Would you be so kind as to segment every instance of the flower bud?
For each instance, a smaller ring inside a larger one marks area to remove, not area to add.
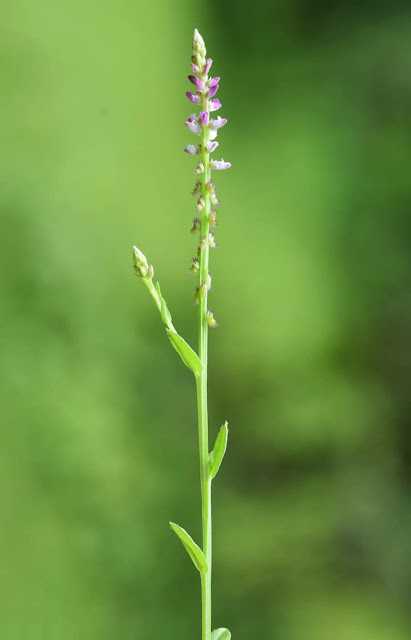
[[[218,322],[215,320],[213,312],[211,310],[207,310],[206,314],[206,318],[208,325],[212,328],[217,328],[218,326]]]
[[[193,190],[192,192],[192,196],[201,194],[202,184],[201,180],[197,181]]]
[[[192,44],[193,54],[197,53],[198,54],[203,58],[205,58],[206,53],[206,49],[204,40],[201,35],[197,29],[194,29],[193,38]]]
[[[213,62],[211,58],[208,58],[205,63],[204,67],[203,68],[203,74],[206,75],[207,75],[212,65],[212,61]]]
[[[189,272],[194,275],[199,269],[199,261],[197,257],[193,258],[192,257],[192,262]]]
[[[209,122],[209,114],[210,113],[201,111],[200,114],[201,121],[204,126],[207,126]]]
[[[219,88],[219,86],[218,84],[209,88],[208,94],[209,98],[212,98],[217,92]]]
[[[199,231],[201,223],[200,219],[195,217],[194,219],[193,217],[193,226],[190,231],[193,234]]]
[[[201,282],[200,286],[195,289],[195,291],[194,304],[198,305],[199,303],[201,298],[205,296],[206,290],[206,286],[204,281],[202,282]]]
[[[135,246],[133,246],[133,254],[134,270],[136,274],[143,278],[151,278],[154,274],[153,267],[148,265],[147,257]]]
[[[217,219],[217,213],[215,210],[211,210],[209,214],[209,223],[212,228],[213,226],[213,228],[218,226]]]
[[[195,85],[198,91],[201,91],[203,87],[203,83],[200,78],[196,77],[198,76],[189,75],[188,78],[188,79],[191,83]]]
[[[203,210],[205,203],[204,199],[201,195],[197,201],[196,210],[199,213]]]

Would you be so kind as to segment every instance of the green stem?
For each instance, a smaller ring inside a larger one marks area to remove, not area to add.
[[[207,383],[208,349],[208,324],[206,315],[207,307],[209,270],[209,243],[208,239],[209,231],[210,195],[207,187],[210,177],[209,154],[205,149],[208,138],[208,129],[203,126],[202,141],[202,160],[204,167],[204,171],[202,175],[202,196],[204,200],[204,207],[202,213],[200,233],[200,245],[202,249],[200,253],[198,311],[199,355],[202,365],[202,372],[197,381],[197,393],[198,417],[202,514],[203,551],[208,567],[207,573],[201,575],[202,609],[202,640],[211,640],[211,580],[212,558],[212,530],[211,507],[211,480],[209,471],[208,418]],[[207,109],[207,99],[202,106],[205,112]]]

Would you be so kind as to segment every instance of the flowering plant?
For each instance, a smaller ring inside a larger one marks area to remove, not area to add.
[[[217,213],[215,207],[219,204],[211,172],[231,168],[230,162],[209,158],[219,144],[216,139],[220,128],[228,122],[222,117],[213,118],[209,115],[221,108],[221,103],[215,96],[218,90],[220,77],[209,77],[212,61],[208,58],[204,41],[199,32],[195,28],[193,38],[191,64],[192,75],[187,76],[197,91],[187,93],[187,98],[201,109],[189,116],[185,124],[189,130],[200,138],[200,143],[186,145],[185,152],[200,157],[196,169],[196,181],[193,194],[196,198],[196,215],[191,232],[198,235],[197,251],[191,262],[190,272],[197,275],[198,281],[195,291],[194,301],[198,308],[198,352],[197,354],[177,332],[172,322],[172,318],[158,283],[153,283],[154,270],[138,247],[133,247],[134,270],[145,284],[159,311],[171,343],[185,364],[194,374],[197,392],[199,446],[202,516],[202,548],[196,544],[188,533],[180,526],[171,522],[170,526],[181,540],[201,578],[202,622],[202,640],[230,640],[232,634],[224,627],[212,631],[211,618],[212,523],[211,512],[211,486],[223,459],[227,447],[228,431],[227,421],[221,427],[213,449],[209,451],[207,383],[208,349],[208,329],[219,326],[208,306],[208,295],[211,288],[211,276],[209,272],[209,250],[217,246],[214,235],[209,229],[217,227]]]

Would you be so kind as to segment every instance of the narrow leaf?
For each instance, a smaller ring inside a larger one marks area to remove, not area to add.
[[[193,563],[197,569],[201,573],[205,573],[207,570],[207,564],[204,555],[202,551],[187,532],[183,528],[176,524],[170,521],[170,525],[172,529],[180,539],[189,555]]]
[[[197,376],[201,374],[202,369],[202,365],[200,360],[198,356],[195,352],[180,335],[173,331],[168,328],[166,328],[168,335],[173,346],[177,352],[180,356],[185,365]]]
[[[172,320],[172,318],[168,308],[165,300],[162,295],[159,282],[157,282],[156,285],[156,289],[160,299],[161,305],[161,311],[160,309],[162,321],[167,325],[167,326],[171,324]]]
[[[220,429],[213,450],[209,455],[209,468],[211,480],[215,477],[220,467],[226,451],[227,446],[228,434],[228,424],[226,420]]]
[[[220,628],[218,629],[213,631],[211,635],[211,640],[230,640],[231,638],[231,634],[229,630],[225,628]]]

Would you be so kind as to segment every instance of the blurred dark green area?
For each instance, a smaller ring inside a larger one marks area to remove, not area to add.
[[[0,27],[0,133],[1,290],[0,585],[0,638],[6,640],[186,640],[200,637],[199,579],[167,524],[171,518],[200,539],[200,524],[195,395],[192,379],[167,342],[161,321],[142,284],[132,274],[131,245],[136,242],[153,263],[179,331],[195,345],[196,324],[192,282],[186,272],[195,246],[190,235],[194,160],[181,153],[190,136],[182,124],[192,110],[185,97],[193,26],[202,31],[221,82],[220,96],[229,124],[220,134],[220,150],[234,168],[216,179],[221,204],[218,249],[212,256],[213,287],[211,305],[220,323],[210,345],[210,427],[213,438],[224,418],[231,424],[229,450],[214,490],[215,541],[214,622],[231,629],[235,640],[406,640],[411,634],[410,380],[411,376],[411,10],[408,2],[279,0],[188,2],[5,0]]]

